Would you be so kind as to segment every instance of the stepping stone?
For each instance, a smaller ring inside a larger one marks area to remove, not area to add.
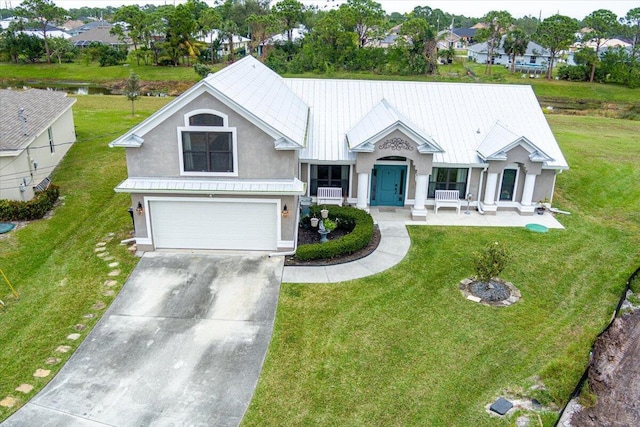
[[[105,261],[111,261],[115,259],[113,256],[106,256],[102,259]],[[108,253],[107,251],[106,255]]]
[[[104,247],[96,247],[94,250],[94,252],[101,252],[106,251],[106,248]]]
[[[25,394],[27,394],[32,391],[34,387],[32,385],[28,384],[21,384],[20,386],[15,389],[15,391],[21,392]]]
[[[468,297],[467,295],[467,299],[474,302],[478,303],[482,301],[482,299],[473,295],[469,295]]]
[[[71,346],[63,345],[59,346],[55,349],[55,352],[64,353],[66,353],[70,351],[71,350]]]
[[[112,287],[116,285],[117,285],[118,282],[115,280],[108,280],[104,282],[104,285],[107,287]]]
[[[73,333],[69,335],[68,334],[67,339],[72,340],[77,340],[80,336],[81,335],[77,333]]]
[[[86,313],[88,314],[84,314],[83,317],[84,318],[90,319],[95,317],[95,314],[91,313]]]
[[[100,310],[106,307],[106,304],[104,302],[98,301],[91,307],[95,310]]]
[[[111,262],[113,263],[109,263],[108,265],[110,268],[114,268],[119,266],[119,262]]]
[[[78,331],[82,331],[85,330],[87,326],[84,324],[76,324],[75,326],[74,324],[74,329]]]
[[[120,274],[120,270],[113,270],[108,273],[108,276],[113,277],[118,276]]]
[[[51,358],[46,359],[45,364],[52,365],[59,363],[62,360],[59,358],[53,357],[49,357]]]
[[[37,369],[33,376],[39,378],[44,378],[50,375],[51,371],[49,370],[41,369]]]
[[[15,398],[8,396],[1,400],[0,401],[0,406],[9,408],[15,406],[17,402]]]
[[[494,412],[500,415],[505,415],[513,406],[513,404],[509,401],[501,397],[500,397],[491,405],[489,409]]]
[[[96,245],[96,247],[102,247],[106,246],[106,242],[98,242]]]
[[[136,245],[132,245],[127,248],[128,251],[133,252],[137,251],[137,247]]]
[[[106,236],[110,238],[111,238],[115,237],[115,233],[113,232],[108,232]]]
[[[115,295],[115,291],[112,290],[108,290],[103,293],[103,296],[111,296]]]
[[[101,252],[97,254],[97,256],[103,258],[101,257],[106,257],[108,254],[108,252]]]

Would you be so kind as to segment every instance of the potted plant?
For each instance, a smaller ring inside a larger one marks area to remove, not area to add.
[[[316,227],[318,227],[319,219],[317,217],[313,216],[310,220],[311,226],[315,228]]]
[[[327,219],[323,219],[323,224],[326,230],[330,232],[336,229],[337,225],[338,224],[334,221],[330,219],[326,218]]]
[[[549,201],[548,197],[537,202],[536,207],[536,213],[540,215],[544,214],[544,213],[548,208],[549,210],[551,205],[550,203],[550,199]]]
[[[321,216],[323,219],[327,219],[329,211],[327,210],[325,206],[323,206],[322,210],[319,212],[321,212]]]

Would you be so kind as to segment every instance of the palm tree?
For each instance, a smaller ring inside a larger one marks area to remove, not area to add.
[[[525,54],[530,40],[530,38],[523,30],[516,28],[508,33],[503,39],[503,48],[506,54],[509,55],[511,62],[511,73],[515,72],[516,56],[521,56]]]

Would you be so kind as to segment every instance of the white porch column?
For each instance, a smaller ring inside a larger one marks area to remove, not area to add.
[[[427,193],[428,179],[428,175],[424,175],[418,174],[415,179],[416,183],[416,187],[414,201],[414,205],[412,209],[412,218],[413,220],[424,218],[425,220],[427,216],[427,212],[425,204]]]
[[[416,210],[425,210],[425,204],[427,193],[428,175],[416,175],[416,186],[414,208]]]
[[[487,178],[485,190],[484,205],[494,205],[495,201],[495,196],[498,177],[498,173],[491,172],[487,174]]]
[[[526,174],[523,191],[521,202],[521,205],[526,206],[531,206],[532,204],[533,193],[535,188],[536,176],[535,174]]]
[[[357,203],[356,207],[360,209],[366,210],[368,205],[368,196],[369,174],[367,173],[358,173],[358,180],[357,199]]]

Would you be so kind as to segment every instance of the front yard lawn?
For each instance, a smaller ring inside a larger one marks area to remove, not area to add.
[[[563,405],[585,368],[591,342],[609,320],[628,277],[640,262],[640,221],[637,210],[640,189],[632,184],[640,181],[640,170],[635,159],[640,158],[640,122],[567,116],[549,116],[549,120],[572,169],[558,176],[555,204],[573,213],[559,218],[567,228],[542,235],[521,229],[409,227],[412,246],[403,263],[380,275],[345,283],[321,285],[283,284],[272,342],[254,399],[243,422],[243,426],[324,425],[513,426],[516,418],[505,420],[487,415],[484,407],[506,392],[516,393],[529,388],[539,377],[549,390],[528,394],[545,403]],[[489,308],[464,300],[457,288],[458,281],[474,273],[470,254],[493,240],[508,244],[515,257],[500,277],[512,282],[523,292],[521,301],[507,308]],[[556,413],[550,411],[542,416],[546,426],[554,425]]]

